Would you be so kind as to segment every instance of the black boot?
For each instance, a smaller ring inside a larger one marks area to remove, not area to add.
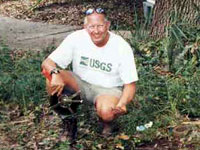
[[[63,123],[63,127],[62,140],[63,138],[64,140],[63,136],[67,137],[65,139],[69,139],[69,140],[71,144],[75,143],[77,136],[77,113],[76,115],[77,109],[80,103],[73,103],[73,101],[69,104],[71,105],[63,105],[60,102],[62,95],[63,97],[68,96],[68,97],[72,96],[75,92],[68,88],[65,88],[62,93],[60,97],[56,97],[58,96],[56,94],[50,97],[50,107],[52,107],[55,112],[59,115]],[[71,99],[73,100],[80,100],[80,95],[76,95],[76,96]]]
[[[62,119],[63,125],[63,131],[62,136],[66,136],[64,137],[62,137],[69,140],[70,144],[74,144],[76,142],[77,134],[77,118],[75,117],[70,117],[72,118],[68,118]]]

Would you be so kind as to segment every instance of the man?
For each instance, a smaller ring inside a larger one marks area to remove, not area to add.
[[[131,48],[127,42],[119,36],[109,31],[110,23],[106,18],[105,12],[101,7],[96,9],[87,9],[84,24],[84,29],[75,32],[66,37],[66,38],[61,44],[42,64],[42,69],[51,80],[47,80],[47,88],[49,94],[58,96],[62,94],[64,87],[68,87],[75,92],[80,91],[82,99],[93,103],[96,109],[97,114],[102,121],[104,126],[102,133],[108,135],[111,131],[110,123],[120,115],[126,113],[126,107],[129,102],[133,100],[136,89],[135,83],[138,79],[133,53]],[[73,72],[64,70],[72,61]],[[64,69],[58,69],[57,66],[58,66]]]

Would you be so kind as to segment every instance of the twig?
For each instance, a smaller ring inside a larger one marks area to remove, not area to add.
[[[200,125],[200,120],[196,121],[190,121],[184,122],[181,124],[188,125],[192,125],[190,124],[195,125]]]
[[[7,125],[5,126],[18,124],[29,122],[31,120],[21,120],[19,121],[15,121],[7,123],[4,123],[0,124],[0,127],[3,126]]]

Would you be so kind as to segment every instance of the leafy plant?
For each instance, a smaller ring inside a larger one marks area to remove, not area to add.
[[[0,48],[1,71],[0,74],[0,99],[1,99],[6,102],[14,102],[20,104],[24,109],[25,111],[27,108],[29,103],[39,103],[45,100],[45,81],[41,74],[40,66],[43,59],[44,59],[45,53],[30,52],[16,51],[12,51],[9,49],[4,45]]]
[[[152,129],[144,132],[142,134],[141,142],[146,140],[150,141],[157,136],[157,129],[176,125],[180,119],[182,115],[187,115],[191,117],[199,117],[200,115],[199,90],[200,88],[198,82],[200,74],[199,73],[199,56],[200,48],[199,37],[200,33],[199,27],[186,24],[177,20],[174,20],[166,32],[166,37],[158,40],[152,39],[147,35],[141,36],[142,35],[144,28],[137,28],[137,32],[140,36],[136,36],[139,35],[135,33],[130,41],[134,49],[139,79],[137,83],[137,89],[135,101],[129,108],[129,114],[124,117],[120,121],[123,128],[126,133],[133,134],[136,132],[136,126],[144,124],[153,121],[154,125]],[[162,135],[166,135],[163,132]]]

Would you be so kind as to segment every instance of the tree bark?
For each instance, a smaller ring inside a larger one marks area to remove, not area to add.
[[[195,25],[200,25],[200,0],[156,0],[155,6],[153,14],[154,14],[153,17],[151,28],[151,33],[150,33],[152,37],[158,37],[156,38],[163,37],[165,32],[166,27],[168,27],[173,20],[174,19],[179,19],[182,21]]]

